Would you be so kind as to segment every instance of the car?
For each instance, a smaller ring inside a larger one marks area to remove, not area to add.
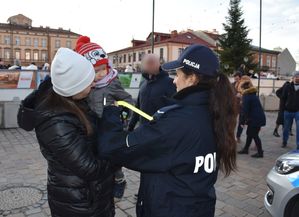
[[[299,217],[299,149],[280,156],[276,161],[276,164],[268,174],[267,177],[267,183],[268,189],[265,195],[264,200],[264,204],[269,213],[274,217]]]

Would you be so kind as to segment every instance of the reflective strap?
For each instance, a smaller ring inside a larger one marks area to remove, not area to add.
[[[130,147],[128,141],[128,134],[126,137],[126,146],[129,147]]]
[[[153,117],[147,114],[139,109],[128,103],[124,101],[117,101],[117,104],[121,106],[125,107],[133,111],[141,116],[146,119],[150,121],[154,120],[153,119]]]

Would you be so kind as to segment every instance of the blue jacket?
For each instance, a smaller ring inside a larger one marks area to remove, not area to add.
[[[266,125],[266,117],[258,96],[256,95],[257,91],[255,87],[253,87],[248,89],[243,92],[242,101],[242,114],[243,116],[241,122],[242,124],[246,124],[255,127],[261,127]]]
[[[216,158],[217,146],[215,142],[212,126],[212,118],[210,113],[208,104],[209,98],[209,91],[192,87],[179,92],[176,96],[175,104],[161,109],[155,114],[155,120],[141,126],[129,134],[122,131],[122,127],[119,121],[118,111],[111,107],[107,107],[104,112],[100,129],[102,135],[99,139],[98,144],[98,150],[101,157],[107,158],[130,169],[141,172],[141,180],[137,205],[137,217],[213,217],[215,208],[216,196],[214,186],[217,179],[218,168],[216,164]]]
[[[176,87],[173,83],[173,79],[169,77],[169,75],[160,68],[160,73],[157,75],[150,78],[147,74],[143,74],[144,80],[140,87],[140,89],[137,100],[136,107],[149,114],[149,115],[153,115],[159,109],[165,106],[167,101],[166,99],[174,95],[176,91]],[[140,121],[140,125],[148,122],[147,120],[134,113],[130,122],[129,127],[130,131],[133,130],[137,122]]]

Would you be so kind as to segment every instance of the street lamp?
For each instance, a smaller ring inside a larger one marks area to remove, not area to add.
[[[154,20],[155,16],[155,0],[153,0],[152,15],[152,28],[151,43],[151,50],[153,54],[154,52],[154,24],[155,18]]]
[[[259,71],[258,76],[258,97],[260,94],[260,81],[261,65],[261,48],[262,32],[262,0],[260,0],[260,19],[259,34],[259,63],[258,67]]]

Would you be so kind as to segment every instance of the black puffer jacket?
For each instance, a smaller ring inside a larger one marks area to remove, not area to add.
[[[76,116],[67,112],[50,110],[42,102],[35,110],[35,126],[36,134],[42,154],[46,159],[48,163],[48,200],[51,211],[52,217],[114,217],[113,187],[114,181],[113,173],[114,171],[109,163],[104,160],[98,160],[96,157],[95,140],[96,142],[95,134],[87,137],[84,128],[82,124]]]

